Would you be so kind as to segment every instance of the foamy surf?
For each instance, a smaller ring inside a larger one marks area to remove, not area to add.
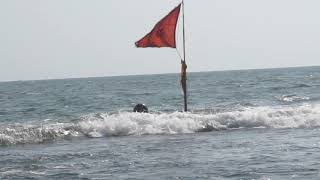
[[[81,117],[79,121],[75,123],[59,123],[43,122],[48,124],[39,125],[33,124],[18,124],[8,126],[0,129],[0,144],[5,145],[11,144],[34,143],[39,143],[61,139],[68,137],[72,137],[81,136],[95,138],[99,137],[139,135],[162,134],[178,134],[193,133],[205,131],[222,130],[241,128],[316,128],[320,127],[320,105],[315,105],[305,104],[300,106],[290,107],[286,106],[272,107],[257,107],[243,108],[236,111],[207,114],[201,113],[189,113],[173,112],[171,113],[145,114],[126,112],[122,112],[115,114],[102,113],[100,114],[91,114]]]
[[[279,101],[288,102],[292,102],[301,101],[310,100],[310,99],[309,97],[294,95],[296,94],[291,94],[293,95],[284,95],[277,97],[276,97]]]

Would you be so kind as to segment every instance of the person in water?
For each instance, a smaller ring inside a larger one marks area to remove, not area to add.
[[[148,113],[148,108],[143,104],[138,104],[134,107],[133,112],[144,113]]]

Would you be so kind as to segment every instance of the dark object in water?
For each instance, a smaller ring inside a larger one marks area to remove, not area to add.
[[[145,113],[148,113],[148,108],[143,104],[138,104],[134,107],[133,112]]]

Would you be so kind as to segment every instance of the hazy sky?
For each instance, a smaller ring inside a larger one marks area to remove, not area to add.
[[[159,20],[175,7],[180,1],[176,0],[15,0],[0,0],[0,81],[15,80],[84,77],[141,74],[149,74],[179,72],[180,68],[179,60],[175,50],[166,48],[158,49],[138,49],[134,47],[134,42],[150,31],[155,24]],[[262,68],[296,66],[320,65],[320,19],[320,0],[185,0],[186,11],[187,61],[190,71],[208,71],[234,69]]]

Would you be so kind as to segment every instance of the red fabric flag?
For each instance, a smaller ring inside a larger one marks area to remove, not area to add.
[[[175,34],[177,22],[179,16],[181,4],[179,4],[176,8],[171,11],[171,12],[155,25],[151,32],[149,33],[144,37],[140,40],[135,43],[136,47],[142,47],[140,48],[151,47],[167,47],[176,48],[176,36]]]

